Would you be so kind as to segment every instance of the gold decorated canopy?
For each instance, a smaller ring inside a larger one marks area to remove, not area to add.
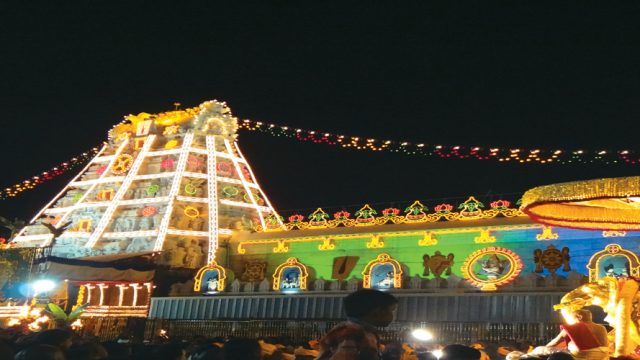
[[[548,225],[582,229],[607,230],[625,230],[629,231],[640,230],[640,176],[631,177],[611,178],[571,182],[542,186],[531,189],[524,194],[522,201],[522,210],[535,221]]]

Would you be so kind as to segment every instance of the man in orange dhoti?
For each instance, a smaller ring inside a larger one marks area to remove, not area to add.
[[[546,345],[551,347],[555,346],[564,341],[568,344],[567,348],[576,359],[585,360],[605,360],[609,359],[609,352],[607,331],[604,326],[593,323],[591,311],[584,309],[574,311],[573,315],[577,322],[570,325],[562,325],[560,334]]]

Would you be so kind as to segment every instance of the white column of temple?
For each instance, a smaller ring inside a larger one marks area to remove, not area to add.
[[[218,245],[219,232],[218,215],[218,200],[217,177],[217,161],[215,153],[215,135],[206,135],[207,161],[207,169],[208,177],[207,181],[208,187],[208,228],[209,239],[207,261],[208,264],[214,261]]]
[[[267,205],[272,211],[278,223],[283,230],[287,230],[286,229],[281,219],[278,214],[273,207],[265,193],[261,188],[258,183],[249,163],[244,156],[239,148],[238,143],[234,141],[234,145],[236,150],[238,154],[243,160],[248,170],[254,185],[256,186],[262,197],[265,201]]]
[[[35,221],[61,197],[66,193],[69,188],[70,184],[74,182],[81,176],[86,173],[88,169],[93,163],[93,161],[101,155],[107,147],[106,143],[91,161],[55,196],[51,201],[47,204],[30,220],[29,224],[31,224]],[[21,237],[24,233],[29,225],[27,225],[20,230],[16,236],[14,241],[19,242]],[[52,241],[52,234],[44,243],[39,246],[45,247]],[[62,225],[64,221],[58,221],[56,225],[57,228]],[[60,220],[64,220],[70,212],[69,210]]]
[[[226,148],[228,152],[231,156],[232,163],[233,163],[239,178],[242,182],[245,191],[250,199],[253,206],[258,214],[261,224],[264,230],[266,227],[264,217],[262,213],[258,207],[259,207],[248,184],[245,179],[237,160],[236,156],[235,156],[232,148],[228,139],[224,139],[224,143]]]
[[[55,228],[58,228],[64,224],[66,220],[76,209],[81,207],[84,202],[91,193],[100,182],[101,181],[97,181],[92,183],[89,187],[76,203],[67,211],[64,214],[58,221]],[[129,139],[125,139],[117,149],[113,157],[109,162],[104,172],[100,174],[98,179],[102,180],[102,179],[106,178],[109,171],[119,155],[127,145]],[[53,239],[52,237],[42,245],[43,247],[49,245]],[[74,178],[67,186],[71,185],[75,182],[76,178]]]
[[[184,137],[179,159],[176,166],[175,175],[173,179],[172,186],[169,195],[169,202],[165,211],[165,213],[161,221],[157,238],[153,250],[158,251],[162,250],[164,241],[165,240],[171,217],[173,210],[173,204],[178,193],[187,161],[194,135],[192,131],[189,131]]]
[[[85,245],[88,248],[92,248],[97,242],[112,219],[112,216],[116,209],[119,205],[119,201],[123,198],[132,183],[145,159],[146,155],[157,136],[153,135],[149,135],[146,139],[138,155],[134,161],[125,178],[101,218],[95,229],[92,233],[89,239]]]

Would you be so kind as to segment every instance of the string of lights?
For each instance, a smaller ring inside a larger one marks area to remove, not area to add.
[[[4,200],[8,198],[17,196],[24,191],[32,189],[43,183],[51,180],[67,172],[68,171],[87,164],[99,151],[101,147],[95,147],[90,150],[57,165],[46,171],[44,171],[37,175],[5,188],[0,191],[0,200]]]
[[[593,163],[606,164],[640,164],[640,152],[628,150],[584,150],[513,148],[505,148],[486,146],[482,147],[478,146],[437,145],[404,141],[382,140],[358,136],[350,136],[283,126],[251,120],[241,120],[239,125],[240,129],[268,134],[272,136],[292,138],[300,141],[331,145],[358,150],[375,151],[382,151],[405,154],[450,159],[463,159],[490,160],[509,163],[534,164],[589,164]]]
[[[336,134],[279,125],[246,119],[239,122],[239,129],[266,134],[276,137],[284,137],[306,142],[336,146],[343,148],[365,151],[398,153],[407,155],[433,157],[447,159],[472,159],[476,160],[523,164],[624,164],[635,165],[640,164],[640,152],[631,150],[582,150],[522,148],[504,148],[488,146],[466,146],[417,143],[405,141],[381,140],[367,137]],[[64,173],[88,162],[97,154],[100,148],[96,147],[35,176],[0,190],[0,200],[16,196],[22,192],[31,189]]]

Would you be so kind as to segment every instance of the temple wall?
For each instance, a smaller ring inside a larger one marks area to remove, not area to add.
[[[638,233],[628,233],[623,237],[603,237],[602,231],[589,231],[553,228],[552,232],[557,235],[557,239],[547,240],[536,240],[541,233],[541,229],[503,230],[492,231],[489,235],[495,237],[495,242],[487,243],[477,243],[478,232],[466,232],[456,233],[454,229],[448,229],[453,233],[436,234],[437,245],[419,246],[418,242],[422,239],[419,235],[409,236],[386,236],[380,231],[381,239],[385,245],[381,248],[367,248],[367,243],[371,241],[371,235],[364,234],[360,237],[334,241],[335,249],[322,251],[318,247],[322,242],[317,240],[305,241],[301,240],[285,241],[288,252],[273,252],[277,246],[273,243],[245,246],[246,254],[238,254],[237,245],[232,242],[227,267],[233,271],[237,278],[242,278],[245,264],[252,262],[267,262],[265,275],[269,280],[278,265],[283,263],[290,257],[295,257],[309,269],[309,281],[317,279],[331,280],[335,257],[350,256],[358,257],[357,263],[346,279],[358,278],[362,280],[362,273],[367,263],[381,253],[387,253],[402,265],[405,277],[423,276],[424,268],[423,255],[433,256],[437,250],[443,255],[454,254],[454,261],[451,272],[460,278],[464,277],[461,267],[467,257],[476,250],[492,246],[504,247],[516,253],[521,259],[524,267],[519,277],[535,272],[536,266],[534,251],[538,249],[545,251],[550,244],[560,250],[566,246],[569,250],[571,271],[564,271],[562,266],[556,271],[556,275],[567,276],[573,271],[588,277],[587,264],[594,253],[602,250],[609,244],[616,243],[627,249],[637,253],[640,249]],[[542,276],[550,275],[550,271],[543,266]],[[300,236],[304,235],[304,230],[300,230]],[[423,278],[433,278],[432,274]]]

